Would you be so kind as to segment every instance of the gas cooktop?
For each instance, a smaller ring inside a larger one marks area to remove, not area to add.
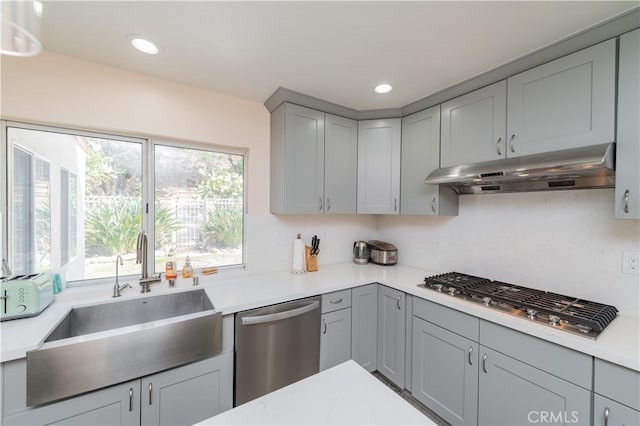
[[[455,272],[450,272],[425,278],[425,283],[419,286],[484,305],[488,308],[500,310],[545,325],[582,336],[595,339],[616,316],[618,311],[616,307],[573,297],[543,291]]]

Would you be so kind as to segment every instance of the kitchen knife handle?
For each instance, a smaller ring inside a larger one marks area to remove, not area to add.
[[[149,405],[152,405],[152,383],[149,383],[149,389],[148,393],[149,391],[148,397],[149,395]]]
[[[510,140],[509,145],[510,143],[510,149],[512,153],[516,153],[515,152],[514,140],[516,135],[514,134],[512,134]]]
[[[132,412],[133,410],[133,390],[131,387],[129,390],[129,412]]]
[[[486,352],[483,356],[482,361],[482,368],[485,374],[486,372],[487,374],[486,364],[487,356]]]
[[[468,351],[468,359],[469,365],[473,366],[472,360],[471,356],[473,351],[473,347],[470,347]]]
[[[502,138],[500,137],[497,142],[496,144],[496,148],[498,156],[502,156],[501,149],[500,150],[500,145],[502,141]]]

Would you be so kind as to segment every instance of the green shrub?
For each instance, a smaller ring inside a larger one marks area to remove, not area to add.
[[[243,216],[243,205],[216,205],[212,211],[208,213],[206,221],[201,224],[201,231],[207,240],[212,239],[217,247],[226,248],[237,248],[242,244]]]

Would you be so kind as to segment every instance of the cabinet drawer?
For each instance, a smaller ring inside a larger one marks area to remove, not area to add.
[[[599,359],[595,359],[594,374],[594,392],[619,402],[640,411],[640,372],[636,371],[604,361]]]
[[[593,426],[616,425],[627,426],[640,425],[640,411],[638,411],[599,395],[594,395],[594,405]]]
[[[479,319],[472,316],[438,304],[420,298],[414,297],[413,315],[421,318],[432,323],[476,342],[478,342],[479,334]]]
[[[322,295],[322,313],[326,313],[349,307],[351,307],[351,289],[345,289],[347,290],[338,291]]]
[[[592,375],[592,358],[587,355],[532,336],[485,321],[480,320],[480,338],[481,344],[532,366],[548,372],[558,377],[578,385],[586,389],[591,389]]]

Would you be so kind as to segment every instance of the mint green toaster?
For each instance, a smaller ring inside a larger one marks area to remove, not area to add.
[[[0,278],[0,321],[12,319],[28,317],[37,315],[53,302],[54,296],[51,278],[51,274],[47,273],[36,273],[38,274],[18,275]]]

